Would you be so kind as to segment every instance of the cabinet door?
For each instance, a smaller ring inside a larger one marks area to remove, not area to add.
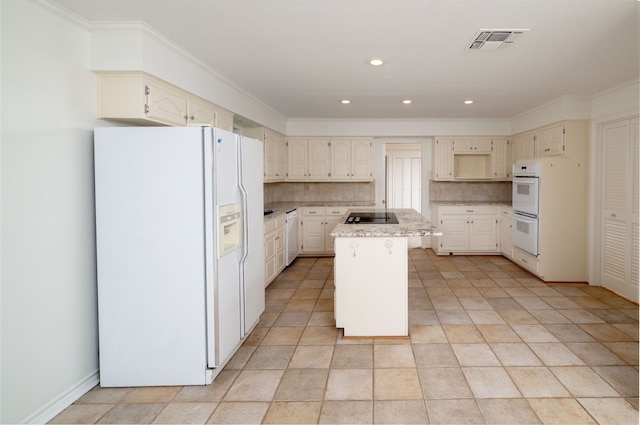
[[[216,116],[215,127],[231,132],[233,132],[233,118],[234,114],[230,111],[216,106]]]
[[[351,179],[351,140],[345,140],[331,139],[331,180],[344,180]]]
[[[276,249],[275,232],[270,232],[265,235],[265,286],[269,284],[275,277],[277,273],[276,266],[276,259],[275,255]]]
[[[289,139],[287,143],[288,161],[288,167],[287,178],[290,180],[303,180],[307,179],[307,159],[308,153],[307,144],[307,140],[297,139]]]
[[[509,178],[510,174],[509,169],[510,161],[508,161],[508,139],[493,139],[493,146],[492,159],[493,179],[505,179]]]
[[[275,179],[280,181],[283,180],[287,171],[287,157],[285,141],[284,136],[277,134],[271,138],[274,140],[275,148]]]
[[[276,231],[275,244],[275,254],[276,272],[278,273],[284,269],[286,265],[286,256],[285,245],[286,239],[285,228],[281,227]]]
[[[216,120],[216,115],[215,108],[207,102],[201,101],[199,99],[191,98],[187,98],[187,107],[186,122],[188,126],[215,126]]]
[[[473,151],[476,152],[491,152],[492,150],[493,144],[492,139],[488,138],[481,138],[477,139],[473,139]]]
[[[263,144],[264,152],[264,181],[272,181],[276,180],[276,142],[274,138],[269,134],[265,130],[264,137],[264,146]]]
[[[440,222],[440,226],[443,234],[440,240],[441,247],[441,251],[447,251],[451,252],[462,251],[467,251],[469,248],[468,239],[468,215],[448,214],[442,216]]]
[[[497,238],[497,220],[495,214],[487,215],[476,214],[469,216],[469,249],[473,251],[498,251]]]
[[[508,210],[503,210],[501,213],[501,233],[500,231],[501,239],[501,252],[505,255],[511,258],[513,257],[512,232],[512,212]]]
[[[436,139],[434,159],[435,165],[435,180],[453,180],[453,139]]]
[[[321,216],[303,216],[301,220],[301,226],[302,242],[301,249],[302,253],[317,252],[324,252],[325,236],[325,225],[324,223],[325,219],[324,215]]]
[[[145,80],[147,97],[147,108],[146,115],[149,119],[156,120],[170,124],[181,126],[186,124],[186,118],[187,98],[183,93],[164,85],[151,80]]]
[[[308,141],[308,159],[307,161],[308,179],[313,180],[329,180],[330,165],[329,161],[330,155],[329,139],[314,139]]]
[[[473,139],[469,138],[458,138],[453,141],[453,151],[458,152],[473,152],[474,148],[473,143]]]
[[[537,131],[535,135],[535,157],[558,156],[564,154],[564,126],[562,124]]]
[[[371,180],[372,177],[371,172],[371,140],[351,140],[351,178],[354,180]]]
[[[340,216],[331,216],[327,215],[325,218],[325,239],[324,243],[325,251],[330,252],[334,252],[334,242],[335,238],[330,235],[333,230],[339,223],[343,222],[343,218]]]

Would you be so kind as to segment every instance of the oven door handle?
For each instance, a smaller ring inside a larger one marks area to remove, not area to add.
[[[537,183],[538,179],[539,178],[533,177],[522,177],[514,176],[513,181],[514,179],[514,183],[523,184],[533,184]]]

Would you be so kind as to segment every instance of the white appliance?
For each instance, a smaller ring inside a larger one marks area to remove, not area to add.
[[[200,385],[210,383],[256,324],[264,309],[263,176],[263,143],[218,129],[203,127],[112,127],[96,129],[94,142],[99,326],[100,376],[102,386]]]
[[[535,256],[539,256],[539,218],[540,196],[540,180],[542,167],[540,162],[525,162],[513,164],[512,199],[512,206],[514,210],[512,228],[512,239],[513,245]]]
[[[298,223],[298,214],[296,209],[286,212],[286,248],[285,246],[286,254],[286,266],[288,266],[297,258],[298,254],[298,233],[297,229]]]

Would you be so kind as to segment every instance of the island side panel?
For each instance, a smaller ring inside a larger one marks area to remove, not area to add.
[[[344,329],[344,336],[408,336],[408,262],[407,237],[375,237],[349,238],[337,237],[335,241],[335,312],[336,326]]]

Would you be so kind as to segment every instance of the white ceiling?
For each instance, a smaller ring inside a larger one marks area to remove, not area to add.
[[[189,51],[257,99],[289,118],[511,118],[527,110],[563,96],[590,96],[618,84],[639,78],[639,0],[235,0],[54,0],[89,21],[143,21]],[[530,28],[516,43],[494,51],[468,50],[469,45],[480,28]],[[367,59],[381,57],[387,62],[381,67],[368,66]],[[414,100],[410,106],[400,103],[405,97]],[[339,104],[342,98],[351,98],[351,105]],[[463,104],[466,98],[476,102],[470,106]]]

